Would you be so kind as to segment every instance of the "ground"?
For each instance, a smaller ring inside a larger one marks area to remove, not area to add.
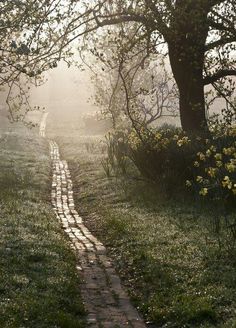
[[[177,199],[169,198],[156,187],[142,179],[137,172],[132,169],[126,177],[106,176],[101,162],[105,155],[105,149],[102,137],[82,136],[74,121],[74,129],[62,124],[58,130],[54,120],[50,119],[47,134],[58,142],[62,159],[67,160],[74,184],[74,196],[76,208],[91,232],[105,244],[118,272],[132,299],[133,303],[145,317],[151,327],[165,327],[169,328],[200,327],[209,328],[213,327],[232,328],[236,327],[236,278],[235,274],[236,264],[235,249],[229,239],[225,237],[223,232],[217,233],[214,217],[220,213],[208,204],[195,202],[185,194]],[[1,255],[0,298],[0,326],[12,328],[25,327],[47,328],[54,327],[85,327],[84,318],[85,314],[80,293],[81,281],[76,269],[76,257],[70,247],[69,240],[63,232],[51,207],[51,177],[52,173],[47,140],[38,137],[38,129],[29,130],[24,127],[16,126],[1,127],[0,181],[1,185],[0,218],[1,241],[0,248]]]
[[[158,327],[220,327],[231,328],[236,327],[235,312],[236,279],[235,272],[236,265],[235,250],[230,243],[221,244],[220,239],[225,237],[215,234],[214,215],[220,215],[212,207],[202,203],[200,207],[185,195],[177,201],[165,197],[159,189],[149,184],[136,175],[124,178],[120,177],[107,178],[101,164],[104,153],[101,138],[81,136],[70,131],[71,136],[62,133],[57,139],[61,148],[62,157],[67,159],[72,173],[75,191],[75,202],[80,213],[86,221],[86,225],[108,248],[123,281],[127,287],[134,303],[146,317],[148,321]]]
[[[0,235],[0,326],[6,328],[32,327],[37,328],[63,327],[61,328],[85,327],[84,319],[85,314],[79,290],[80,279],[75,268],[75,257],[69,246],[69,242],[63,233],[52,209],[50,201],[51,171],[48,142],[38,137],[38,129],[29,129],[19,124],[11,125],[1,117],[0,132],[0,145],[1,149],[0,156]]]

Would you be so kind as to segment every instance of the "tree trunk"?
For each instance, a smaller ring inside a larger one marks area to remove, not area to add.
[[[169,44],[169,56],[173,74],[179,90],[179,106],[182,129],[189,133],[203,133],[208,131],[205,107],[204,87],[203,80],[203,64],[204,58],[200,52],[198,57],[196,51],[193,58],[190,57],[192,52],[183,42],[182,44],[180,53],[177,47]]]
[[[179,104],[180,115],[182,127],[187,133],[203,133],[208,131],[205,107],[203,74],[205,55],[205,45],[209,27],[207,21],[209,6],[206,1],[196,0],[176,0],[175,16],[173,15],[170,28],[171,32],[168,36],[169,57],[174,77],[178,86],[180,99]]]

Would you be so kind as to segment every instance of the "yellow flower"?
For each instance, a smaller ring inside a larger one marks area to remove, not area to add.
[[[234,153],[235,149],[234,147],[231,147],[227,148],[223,148],[223,153],[226,155],[232,155]]]
[[[214,177],[216,176],[217,170],[218,169],[214,168],[210,167],[207,172],[209,176],[213,178]]]
[[[232,189],[232,182],[231,182],[229,177],[227,176],[225,176],[222,182],[223,189],[224,188]]]
[[[230,128],[229,133],[230,136],[235,136],[236,134],[236,126],[234,126]]]
[[[202,188],[199,192],[200,195],[202,196],[206,196],[208,193],[208,188]]]
[[[216,166],[218,167],[222,167],[223,163],[220,161],[216,161]]]
[[[162,143],[163,147],[167,147],[169,145],[170,141],[168,138],[164,138],[163,140],[162,138]]]
[[[218,154],[214,154],[216,155],[214,156],[217,161],[223,160],[222,159],[222,154],[220,153],[216,153]]]
[[[210,155],[212,154],[210,149],[209,148],[206,152],[206,156],[208,157],[212,156]]]
[[[177,144],[180,148],[182,145],[188,144],[191,140],[187,137],[186,136],[184,137],[183,138],[178,140],[177,143]]]
[[[225,169],[226,167],[227,171],[231,173],[235,171],[236,167],[235,164],[233,164],[232,162],[230,163],[225,164]]]
[[[197,182],[201,183],[203,181],[203,177],[201,176],[197,176],[196,179]]]
[[[181,139],[185,142],[183,143],[187,143],[186,144],[192,141],[186,136]]]
[[[155,138],[156,140],[160,140],[162,137],[163,136],[159,133],[156,133]]]
[[[184,143],[182,139],[181,139],[177,141],[177,144],[180,148]]]
[[[210,149],[212,152],[216,152],[216,147],[212,145],[210,148]]]
[[[187,187],[191,187],[192,185],[191,181],[187,180],[186,181],[186,185]]]
[[[198,155],[200,160],[203,161],[205,161],[206,158],[204,154],[200,152],[196,155]]]

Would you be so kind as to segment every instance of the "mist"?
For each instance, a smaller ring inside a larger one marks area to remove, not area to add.
[[[45,111],[50,113],[50,116],[60,119],[68,119],[73,120],[74,117],[80,117],[85,114],[97,111],[98,109],[94,104],[94,92],[93,85],[91,81],[91,73],[87,70],[83,71],[74,66],[68,67],[66,63],[60,62],[58,67],[46,73],[45,78],[45,83],[38,87],[31,87],[30,100],[31,106],[40,106],[40,108],[45,108]]]

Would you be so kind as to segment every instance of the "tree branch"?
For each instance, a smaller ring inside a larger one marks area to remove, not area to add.
[[[203,84],[206,85],[211,84],[218,81],[220,79],[229,76],[236,76],[236,69],[223,69],[225,70],[221,70],[210,76],[206,76],[203,80]]]
[[[205,46],[205,50],[208,51],[215,48],[219,46],[223,46],[229,43],[236,42],[236,36],[232,36],[234,37],[223,37],[220,39],[216,41],[210,43]]]

